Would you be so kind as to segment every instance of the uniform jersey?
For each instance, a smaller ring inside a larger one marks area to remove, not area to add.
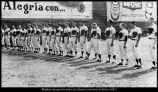
[[[101,35],[101,30],[98,26],[97,28],[92,28],[91,31],[91,37],[94,38],[98,38],[98,35],[97,34]]]
[[[71,34],[71,36],[76,36],[77,32],[79,32],[79,30],[76,26],[74,28],[73,26],[70,30]]]
[[[87,26],[84,25],[79,28],[80,32],[80,36],[84,36],[85,34],[88,30]]]
[[[68,32],[70,32],[70,28],[69,27],[65,27],[67,28],[64,28],[64,35],[65,37],[68,36]]]
[[[32,28],[30,26],[27,31],[28,34],[30,34],[32,30]]]
[[[120,37],[119,35],[119,40],[125,40],[125,37],[128,36],[128,31],[126,29],[122,29],[119,33]]]
[[[155,38],[155,34],[157,31],[157,25],[155,23],[151,25],[147,28],[152,28],[153,30],[154,31],[150,34],[149,34],[148,38]]]
[[[5,35],[9,35],[10,29],[11,28],[6,28],[4,32],[7,34]]]
[[[63,32],[63,28],[62,27],[58,27],[56,30],[56,35],[61,35],[61,32]]]
[[[142,32],[142,31],[139,27],[135,27],[130,31],[129,36],[131,36],[133,40],[134,38],[135,40],[138,39],[138,35],[143,33]],[[136,33],[136,35],[133,34]]]
[[[43,29],[42,27],[42,32],[45,33],[46,33],[47,29],[45,26]]]
[[[105,31],[105,34],[107,38],[112,38],[112,35],[116,33],[116,31],[114,27],[112,25],[111,27],[107,27]]]

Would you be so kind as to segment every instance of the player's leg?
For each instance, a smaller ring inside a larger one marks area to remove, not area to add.
[[[142,68],[142,64],[140,54],[140,43],[136,48],[134,45],[134,52],[136,59],[138,63],[138,65],[137,69],[138,69]],[[135,43],[136,45],[136,40]]]
[[[119,51],[121,62],[117,65],[123,65],[123,59],[124,61],[123,54],[123,41],[119,41]]]
[[[110,50],[111,44],[111,40],[109,39],[107,39],[105,43],[105,47],[107,52],[106,51],[108,58],[106,62],[106,63],[110,63],[111,59],[110,61],[111,57],[111,53]]]
[[[93,37],[90,41],[88,47],[87,45],[86,57],[85,59],[89,59],[90,53],[93,48],[93,39],[94,41]]]

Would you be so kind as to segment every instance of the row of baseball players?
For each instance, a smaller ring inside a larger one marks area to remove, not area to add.
[[[77,57],[77,53],[81,51],[81,54],[79,58],[89,59],[92,50],[94,50],[95,58],[94,58],[97,62],[101,62],[101,50],[99,45],[102,45],[100,44],[101,36],[101,29],[97,26],[96,22],[91,24],[91,30],[89,34],[88,29],[88,27],[84,24],[84,20],[80,22],[80,28],[76,27],[76,23],[72,21],[72,26],[70,29],[69,24],[70,23],[65,23],[63,28],[59,22],[56,26],[52,26],[51,24],[46,25],[42,25],[42,29],[41,27],[40,29],[38,25],[28,25],[27,29],[24,25],[22,28],[20,24],[16,29],[14,25],[13,25],[11,29],[10,29],[6,24],[4,28],[1,28],[2,32],[1,33],[2,40],[2,46],[8,48],[16,49],[23,51],[31,51],[38,52],[42,51],[42,53],[47,53],[55,55],[56,54],[57,55]],[[119,28],[120,28],[118,40],[119,40],[119,53],[121,57],[121,62],[117,65],[124,65],[124,61],[126,61],[125,65],[128,65],[128,62],[127,41],[129,37],[131,39],[132,51],[134,55],[136,61],[136,65],[132,66],[137,69],[143,68],[142,67],[142,61],[140,55],[140,41],[142,33],[141,27],[137,27],[135,22],[131,22],[130,25],[132,28],[130,32],[126,29],[126,24],[122,23],[120,23]],[[113,28],[113,23],[111,20],[107,23],[107,27],[105,31],[104,30],[106,40],[105,41],[105,46],[108,58],[107,59],[106,63],[112,63],[112,64],[116,63],[116,50],[115,37],[116,31],[114,27]],[[150,25],[148,28],[149,49],[151,56],[151,60],[153,64],[153,68],[157,68],[156,65],[156,57],[154,54],[155,49],[157,45],[156,46],[157,40],[157,26],[154,22],[154,20],[152,17],[149,21]],[[86,55],[86,57],[84,57],[84,52]],[[88,41],[88,38],[90,38],[90,41]],[[67,54],[63,54],[64,51]],[[113,60],[112,62],[111,58],[112,56]]]

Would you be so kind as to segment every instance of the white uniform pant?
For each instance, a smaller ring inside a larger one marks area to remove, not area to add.
[[[91,38],[90,43],[87,49],[88,54],[89,53],[93,50],[91,49],[94,49],[94,53],[97,54],[101,54],[100,47],[99,49],[100,41],[101,40],[97,39]]]
[[[60,36],[57,36],[56,39],[56,47],[57,51],[63,50],[62,49],[62,44],[60,40]]]
[[[5,39],[5,42],[7,46],[8,46],[12,45],[10,43],[10,36],[8,36],[6,35],[4,39]]]
[[[82,36],[80,38],[80,51],[85,51],[86,49],[86,43],[84,43],[85,38],[86,37]]]
[[[12,40],[13,46],[17,46],[16,41],[16,37],[12,36]]]
[[[158,44],[154,44],[154,40],[156,39],[149,39],[149,45],[148,43],[149,48],[150,58],[152,61],[156,61],[156,58],[157,54],[156,56],[157,49],[157,45]],[[155,45],[155,49],[153,49],[153,46]]]
[[[4,38],[4,37],[3,35],[1,41],[2,45],[5,45]]]
[[[135,47],[137,40],[132,40],[131,43],[132,47],[132,51],[134,55],[135,58],[140,59],[141,58],[140,55],[140,47],[141,47],[139,43],[137,47]]]
[[[67,41],[68,37],[64,37],[64,42],[63,47],[65,52],[67,52],[68,48],[68,42]]]
[[[128,59],[127,48],[124,48],[124,41],[119,41],[119,51],[120,53],[119,54],[120,54],[120,57],[121,59],[125,59],[126,60]],[[128,47],[128,46],[125,46]],[[127,44],[126,44],[127,45]]]
[[[107,50],[106,55],[116,55],[115,46],[115,41],[113,42],[113,46],[111,46],[112,39],[106,39],[105,42],[105,47],[106,51],[105,49],[106,52]]]

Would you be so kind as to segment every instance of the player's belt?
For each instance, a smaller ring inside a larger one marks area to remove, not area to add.
[[[92,38],[95,39],[100,39],[98,38]]]
[[[55,35],[58,36],[62,36],[60,35]]]
[[[154,38],[147,38],[150,39],[156,39]]]
[[[71,35],[71,37],[76,37],[76,35]]]
[[[136,39],[130,39],[133,40],[138,40]]]
[[[121,41],[126,41],[124,40],[118,40]]]

